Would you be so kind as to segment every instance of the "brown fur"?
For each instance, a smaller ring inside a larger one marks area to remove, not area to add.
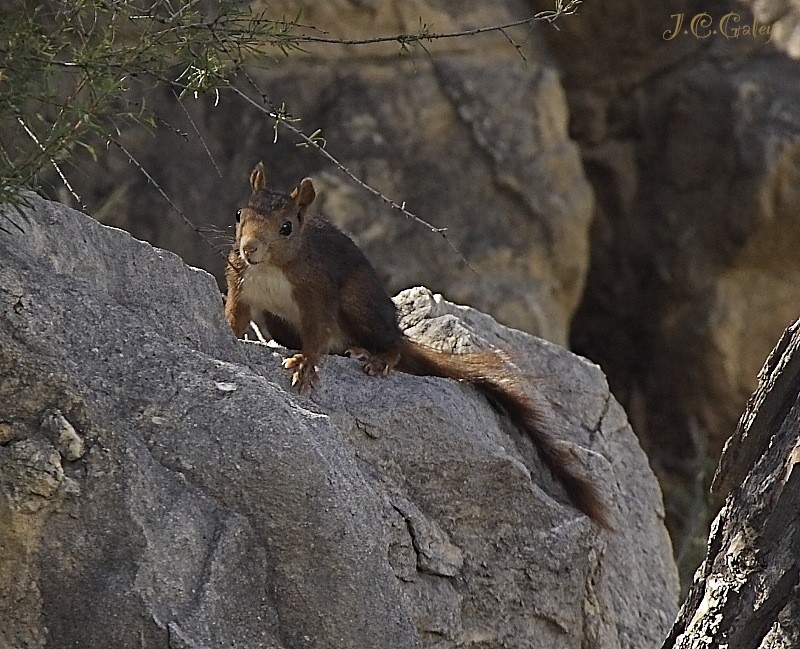
[[[347,353],[364,361],[364,371],[371,375],[386,374],[394,369],[412,374],[437,376],[465,381],[479,389],[533,440],[545,464],[564,485],[571,499],[581,510],[606,528],[611,528],[609,512],[594,483],[585,476],[576,459],[551,433],[553,425],[522,389],[522,380],[496,352],[453,354],[436,351],[409,340],[399,329],[395,306],[381,288],[374,269],[353,241],[320,216],[309,216],[308,209],[315,197],[312,181],[307,178],[288,195],[268,190],[262,162],[250,175],[252,193],[248,204],[240,211],[235,245],[228,256],[226,317],[237,338],[242,336],[250,321],[262,323],[276,342],[300,352],[283,363],[292,371],[292,383],[302,393],[318,384],[318,364],[323,353]]]

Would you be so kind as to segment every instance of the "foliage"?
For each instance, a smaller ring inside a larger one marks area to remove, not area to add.
[[[14,199],[19,188],[35,186],[38,174],[49,165],[55,167],[65,184],[70,186],[61,168],[76,146],[91,150],[92,135],[113,138],[125,124],[135,123],[152,127],[154,118],[132,90],[140,78],[166,83],[184,93],[219,92],[230,75],[246,57],[259,58],[277,50],[285,53],[298,46],[292,31],[297,21],[274,20],[242,3],[229,0],[203,4],[197,0],[91,0],[34,2],[28,0],[12,2],[0,11],[0,203]]]

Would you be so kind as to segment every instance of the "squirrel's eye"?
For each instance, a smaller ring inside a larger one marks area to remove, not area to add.
[[[289,236],[292,232],[292,222],[287,220],[282,225],[279,231],[280,234],[284,236]]]
[[[235,218],[237,223],[240,222],[241,214],[241,210],[237,210]]]

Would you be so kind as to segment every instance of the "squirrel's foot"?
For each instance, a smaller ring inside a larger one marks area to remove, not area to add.
[[[393,351],[374,354],[363,348],[357,347],[352,347],[345,352],[350,357],[356,358],[364,362],[363,368],[364,372],[371,376],[381,375],[386,376],[393,370],[399,361],[400,357],[400,352]]]
[[[312,388],[317,387],[319,383],[318,366],[303,354],[299,353],[283,361],[283,367],[287,369],[294,369],[292,377],[292,387],[296,387],[297,391],[302,394]]]

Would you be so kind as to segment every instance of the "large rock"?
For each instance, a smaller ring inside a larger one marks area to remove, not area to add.
[[[321,388],[308,398],[291,393],[279,361],[285,350],[234,340],[223,320],[219,290],[211,277],[167,253],[73,211],[33,196],[25,218],[10,210],[0,217],[0,474],[0,647],[59,647],[487,647],[644,648],[658,646],[675,613],[677,584],[658,486],[621,410],[596,366],[556,346],[504,327],[477,311],[448,304],[420,288],[399,297],[405,327],[421,339],[451,346],[492,343],[510,349],[521,370],[537,378],[531,388],[545,403],[613,507],[617,532],[604,533],[567,503],[529,445],[476,392],[452,380],[394,375],[382,380],[365,376],[354,360],[326,357]]]

